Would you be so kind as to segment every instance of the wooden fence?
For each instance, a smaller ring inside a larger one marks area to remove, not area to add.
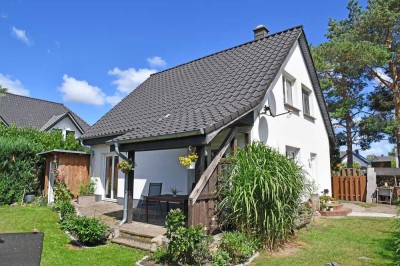
[[[354,201],[361,201],[366,202],[366,190],[367,180],[366,176],[362,175],[360,171],[355,169],[344,169],[339,173],[335,173],[332,178],[332,182],[333,196],[334,198],[339,200]]]

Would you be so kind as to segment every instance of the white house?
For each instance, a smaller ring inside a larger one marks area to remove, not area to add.
[[[262,141],[297,161],[318,184],[320,190],[327,188],[331,191],[330,146],[335,145],[333,130],[305,36],[302,27],[295,27],[270,35],[265,27],[261,25],[254,30],[254,40],[157,73],[152,75],[97,122],[81,137],[86,145],[90,145],[93,151],[93,161],[92,170],[93,176],[100,178],[102,186],[101,195],[103,199],[123,202],[125,174],[117,170],[116,165],[121,160],[116,151],[133,158],[136,164],[133,183],[133,197],[135,202],[148,192],[148,183],[157,182],[163,183],[162,193],[168,193],[171,187],[176,187],[183,194],[191,194],[195,183],[197,189],[202,189],[198,182],[207,170],[226,136],[236,127],[237,131],[232,138],[239,148],[252,141]],[[178,157],[188,154],[188,146],[196,147],[196,151],[200,156],[195,170],[188,170],[179,164]],[[226,155],[231,151],[227,148]]]
[[[15,125],[18,127],[29,127],[44,131],[61,130],[64,137],[68,134],[74,134],[75,138],[79,138],[90,126],[80,117],[65,106],[63,104],[24,96],[17,95],[9,93],[6,93],[0,97],[0,122],[6,126]]]

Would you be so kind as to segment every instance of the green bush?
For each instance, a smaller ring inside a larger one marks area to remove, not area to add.
[[[60,203],[58,208],[59,208],[61,219],[61,221],[75,217],[76,213],[74,205],[70,202],[72,201],[65,201]]]
[[[213,253],[211,257],[212,264],[210,265],[215,266],[225,266],[230,264],[231,263],[231,259],[228,253],[229,252],[227,252],[223,250],[218,250],[218,251]]]
[[[40,150],[39,146],[24,139],[19,139],[11,140],[0,136],[0,204],[11,204],[21,200],[24,193],[33,193],[37,190],[39,170],[37,166],[40,164],[40,158],[36,155]]]
[[[95,187],[95,183],[93,179],[92,179],[88,182],[87,182],[80,184],[79,189],[79,195],[94,195]]]
[[[305,194],[305,175],[301,167],[297,165],[294,161],[281,154],[276,150],[266,146],[262,143],[258,142],[254,142],[246,147],[246,149],[239,149],[235,155],[230,158],[231,164],[227,169],[226,174],[221,177],[221,186],[216,195],[220,198],[217,208],[221,217],[220,221],[226,221],[232,225],[236,230],[247,233],[250,236],[258,240],[262,246],[272,249],[286,240],[294,226],[295,219],[298,217],[298,212],[301,197]]]
[[[55,170],[55,174],[54,193],[54,202],[55,208],[57,211],[61,211],[57,208],[59,208],[59,204],[61,204],[72,199],[73,194],[68,188],[65,182],[65,179],[61,176],[59,174],[57,170]]]
[[[167,214],[166,223],[165,225],[167,230],[166,237],[168,241],[168,245],[166,250],[160,250],[151,258],[159,263],[165,263],[176,264],[180,263],[184,265],[203,265],[209,258],[208,246],[209,238],[204,232],[201,226],[186,228],[185,225],[185,217],[181,210],[177,209],[178,210],[172,210]]]
[[[236,232],[225,232],[222,234],[221,241],[219,246],[219,250],[224,251],[228,254],[231,262],[237,264],[245,261],[252,256],[257,249],[258,245],[257,241],[252,240],[247,234],[235,231]]]
[[[81,242],[87,245],[94,245],[104,243],[107,237],[109,231],[107,225],[95,218],[91,218],[82,216],[76,216],[66,220],[61,223],[61,228],[70,232],[74,236]]]

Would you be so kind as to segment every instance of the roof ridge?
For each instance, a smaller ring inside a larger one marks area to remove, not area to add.
[[[235,49],[252,43],[267,39],[274,36],[285,33],[292,30],[300,28],[302,29],[304,25],[299,25],[268,35],[262,38],[256,40],[252,40],[229,48],[224,49],[196,59],[183,63],[167,69],[151,74],[150,76],[152,76],[171,70],[182,66],[185,65],[201,60],[205,58],[211,57],[221,53]]]
[[[15,94],[8,92],[4,93],[7,94],[20,97],[32,99],[34,100],[47,102],[61,105],[66,106],[62,103],[61,103],[53,101],[37,98],[32,97],[28,96],[21,95]]]

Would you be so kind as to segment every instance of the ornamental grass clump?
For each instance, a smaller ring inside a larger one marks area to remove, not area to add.
[[[221,183],[221,187],[218,193],[220,200],[217,206],[223,221],[227,222],[237,230],[245,233],[257,241],[265,248],[272,249],[286,241],[294,226],[295,219],[298,215],[300,200],[305,188],[305,175],[301,167],[297,165],[294,161],[281,154],[276,150],[266,146],[262,143],[258,142],[254,142],[245,149],[239,149],[235,155],[230,158],[232,163],[227,170],[227,174],[222,177]]]

